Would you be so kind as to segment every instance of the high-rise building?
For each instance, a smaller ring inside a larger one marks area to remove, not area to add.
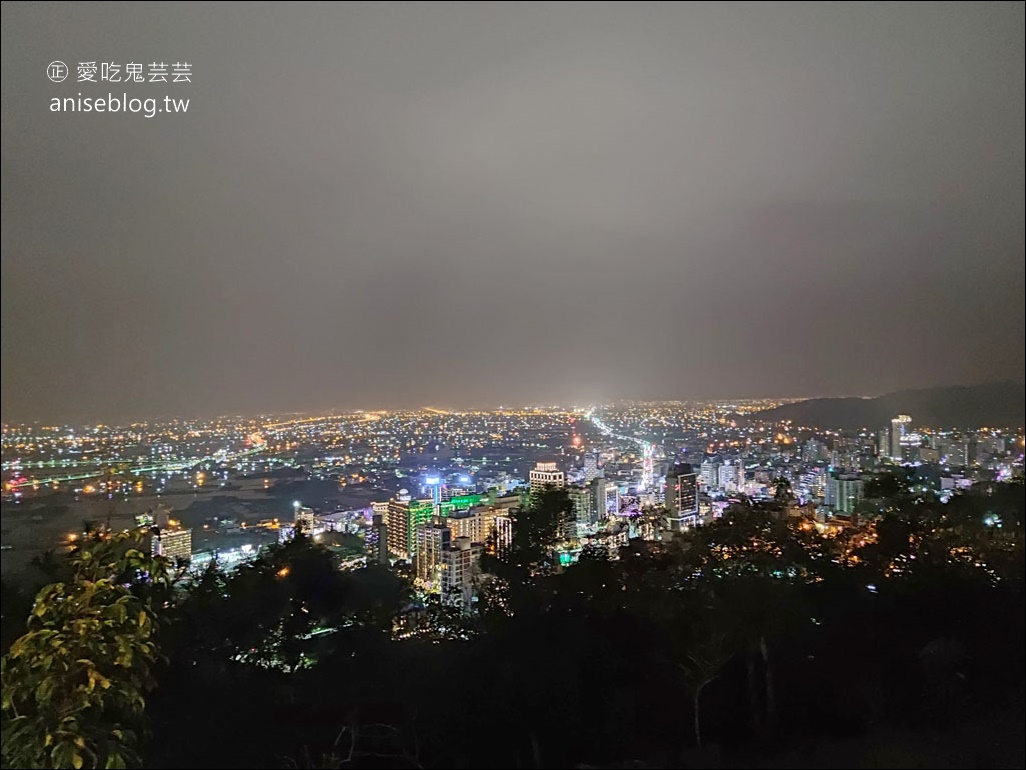
[[[810,485],[810,490],[814,496],[821,499],[825,499],[827,488],[827,484],[829,477],[828,470],[824,467],[814,469]]]
[[[151,541],[151,551],[154,556],[162,556],[174,562],[181,560],[186,561],[192,560],[192,548],[191,529],[163,529],[155,528]]]
[[[697,524],[699,507],[697,481],[697,477],[691,465],[686,463],[679,463],[672,468],[666,478],[665,498],[669,528],[673,531],[680,531]]]
[[[708,459],[703,461],[700,467],[700,474],[703,482],[706,487],[715,488],[720,486],[719,476],[720,464],[717,460]]]
[[[560,489],[565,487],[565,473],[559,469],[557,463],[553,462],[538,462],[535,467],[529,473],[530,492],[534,493],[542,491],[549,487]]]
[[[474,590],[474,581],[480,571],[479,564],[483,547],[479,544],[472,543],[469,538],[457,538],[442,554],[442,561],[440,573],[442,598],[444,602],[465,608],[469,608],[473,600]]]
[[[424,523],[430,523],[434,515],[434,501],[430,499],[412,500],[406,490],[401,490],[397,498],[390,501],[387,520],[388,551],[400,558],[409,559],[415,555],[417,546],[416,533],[417,526]]]
[[[468,510],[456,511],[445,517],[444,521],[450,530],[453,542],[460,537],[468,537],[473,543],[485,543],[493,534],[496,516],[501,515],[504,510],[485,505],[479,505]]]
[[[437,516],[440,512],[440,507],[443,500],[443,495],[445,491],[445,487],[440,476],[436,475],[431,475],[425,478],[425,486],[431,496],[435,513]]]
[[[912,425],[912,418],[907,415],[899,415],[891,420],[890,443],[890,456],[893,461],[900,462],[903,458],[903,450],[902,448],[906,434],[911,433]]]
[[[855,512],[855,508],[858,502],[864,498],[864,485],[859,475],[853,474],[840,473],[831,475],[827,480],[825,503],[840,512],[851,514]]]
[[[568,492],[573,508],[573,518],[567,525],[563,539],[573,539],[578,537],[580,527],[585,527],[591,523],[592,495],[590,488],[571,487]]]
[[[487,499],[488,504],[492,507],[502,510],[508,510],[519,507],[520,503],[520,498],[518,494],[500,494],[490,493]]]
[[[618,485],[607,481],[605,485],[604,508],[604,518],[618,515],[620,508],[620,489]]]
[[[585,454],[583,459],[584,465],[584,479],[585,485],[604,474],[599,467],[598,460],[598,454],[589,452]]]
[[[802,458],[805,463],[812,464],[820,462],[826,459],[827,446],[823,443],[814,439],[810,439],[803,445],[802,454]]]
[[[886,427],[879,430],[877,436],[877,457],[890,457],[890,427]]]
[[[559,539],[566,541],[578,539],[578,503],[574,501],[573,493],[571,493],[570,500],[573,504],[570,508],[569,513],[562,521],[559,531]],[[589,491],[578,488],[574,491],[579,495],[587,495]]]
[[[741,468],[740,464],[728,460],[718,470],[720,488],[728,492],[733,492],[738,490],[740,486],[739,475]]]
[[[374,554],[375,560],[378,564],[387,565],[390,563],[388,555],[388,536],[386,520],[387,512],[387,506],[385,514],[377,513],[373,513],[373,524],[372,531],[374,534]]]
[[[839,437],[834,439],[833,448],[829,455],[830,464],[835,468],[851,469],[855,469],[859,467],[859,442],[853,439]]]
[[[494,518],[494,532],[489,543],[495,554],[500,558],[505,558],[509,555],[512,542],[512,536],[514,523],[514,519],[512,513],[501,513]]]
[[[302,506],[298,501],[294,503],[294,527],[296,531],[300,531],[307,536],[311,536],[318,531],[318,524],[314,510],[311,508]]]
[[[601,522],[608,518],[608,514],[605,503],[606,494],[606,490],[609,485],[603,477],[597,477],[588,484],[588,489],[590,493],[590,507],[588,518],[588,524],[596,524]]]
[[[968,458],[967,443],[958,439],[947,439],[942,446],[942,457],[945,464],[952,467],[963,467],[968,465],[967,456]]]
[[[417,578],[435,588],[439,588],[441,584],[440,573],[443,563],[443,553],[448,550],[452,542],[450,528],[438,518],[430,522],[418,524],[416,530],[416,547],[415,552],[416,574]]]
[[[481,534],[482,524],[481,517],[475,508],[467,511],[457,511],[446,516],[444,520],[453,540],[459,537],[468,537],[473,542],[485,542]]]

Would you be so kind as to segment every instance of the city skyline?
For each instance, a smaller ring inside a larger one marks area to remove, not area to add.
[[[1026,4],[1020,2],[663,2],[471,2],[49,3],[0,1],[0,597],[0,765],[4,768],[475,768],[878,767],[1025,767],[1026,421]]]
[[[302,15],[274,5],[240,23],[230,6],[157,6],[4,4],[2,155],[2,416],[5,421],[121,421],[154,416],[419,407],[479,408],[510,404],[718,398],[878,395],[902,389],[1024,379],[1023,6],[1015,4],[780,5],[356,5],[310,7]],[[178,84],[75,82],[80,62],[189,62],[191,82]],[[108,95],[190,99],[187,114],[53,113],[50,99]],[[46,76],[53,60],[67,61],[72,78],[57,84]]]
[[[1022,422],[1020,417],[1007,418],[1011,406],[1026,383],[1009,380],[1004,382],[919,388],[874,395],[854,395],[832,396],[814,395],[746,396],[726,395],[703,398],[618,398],[594,401],[555,401],[529,400],[521,403],[443,404],[415,404],[387,407],[367,405],[250,410],[204,411],[199,408],[177,413],[134,414],[102,418],[94,414],[79,415],[77,419],[58,419],[43,417],[32,419],[1,419],[5,428],[22,425],[91,427],[96,426],[123,426],[153,422],[206,422],[219,420],[256,419],[318,418],[355,414],[373,415],[423,413],[461,415],[510,413],[559,410],[586,413],[596,408],[630,405],[727,405],[736,403],[744,413],[755,408],[767,410],[787,405],[814,404],[842,404],[852,401],[871,403],[884,399],[947,396],[963,391],[970,394],[970,398],[996,398],[1001,405],[1003,419],[981,420],[971,417],[967,421],[976,424],[988,423],[1015,426]],[[942,403],[932,407],[958,421],[958,409],[949,404]],[[826,425],[820,420],[813,420],[811,424]]]

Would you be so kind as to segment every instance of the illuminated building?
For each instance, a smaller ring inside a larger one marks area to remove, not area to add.
[[[858,453],[858,447],[856,442],[839,438],[834,440],[834,446],[833,450],[830,454],[830,463],[834,468],[855,469],[859,468]]]
[[[441,586],[443,600],[447,603],[468,608],[473,601],[474,581],[479,572],[479,562],[483,549],[481,545],[472,543],[469,538],[457,538],[455,542],[442,553]]]
[[[151,537],[151,549],[153,556],[161,556],[176,562],[180,560],[189,561],[192,556],[192,546],[191,529],[157,529]]]
[[[697,483],[697,477],[690,464],[682,463],[672,467],[666,479],[665,502],[668,512],[667,517],[670,531],[680,531],[696,524],[698,517],[699,507]]]
[[[592,494],[590,488],[571,487],[568,492],[570,500],[573,506],[573,518],[566,523],[562,535],[563,539],[568,540],[576,538],[578,534],[578,527],[590,524],[592,505]]]
[[[514,523],[513,517],[509,514],[500,514],[495,517],[494,522],[494,532],[492,546],[496,555],[503,558],[509,554],[512,542],[512,535]]]
[[[488,496],[488,502],[492,507],[504,510],[508,510],[516,508],[520,506],[520,497],[516,494],[494,494]]]
[[[719,473],[720,463],[713,460],[704,460],[700,467],[700,474],[704,484],[708,487],[714,488],[719,486]]]
[[[477,506],[468,510],[462,511],[455,511],[444,518],[444,523],[449,527],[453,541],[460,537],[466,537],[475,543],[485,543],[492,534],[494,529],[496,516],[501,515],[504,511],[488,506]]]
[[[827,448],[825,444],[814,439],[810,439],[803,445],[802,452],[802,458],[805,463],[812,464],[818,463],[827,459]]]
[[[584,545],[606,549],[607,554],[609,559],[614,560],[619,558],[619,549],[629,545],[630,535],[630,528],[626,526],[617,526],[608,530],[589,535],[584,540]]]
[[[966,442],[954,439],[950,439],[942,444],[942,458],[944,463],[949,466],[956,467],[963,467],[968,465],[967,457],[968,455]]]
[[[441,512],[441,506],[443,499],[443,492],[444,486],[440,475],[429,476],[425,480],[425,486],[430,492],[432,501],[435,509],[435,513],[438,514]]]
[[[839,512],[850,514],[854,513],[856,505],[864,497],[864,485],[859,475],[842,473],[831,475],[827,481],[825,503]]]
[[[598,462],[598,454],[590,452],[585,454],[583,459],[584,467],[584,481],[586,485],[602,475],[602,471],[599,467]]]
[[[440,587],[440,573],[443,563],[443,553],[448,550],[452,541],[449,527],[437,519],[429,523],[418,524],[416,530],[416,540],[415,559],[417,579],[426,583],[435,588]]]
[[[345,532],[354,534],[358,533],[362,525],[366,523],[366,508],[356,510],[342,510],[318,514],[315,518],[315,527],[321,532]]]
[[[821,499],[825,498],[827,486],[827,482],[829,477],[828,472],[826,468],[818,468],[811,474],[810,485],[810,490],[813,496]]]
[[[891,420],[890,441],[890,456],[893,461],[900,462],[903,458],[903,450],[902,448],[906,435],[911,432],[911,428],[912,418],[907,415],[899,415]]]
[[[719,482],[719,487],[724,490],[730,492],[737,491],[741,484],[740,478],[743,473],[740,465],[727,460],[718,470]]]
[[[604,503],[604,508],[605,512],[603,518],[619,515],[620,505],[620,491],[617,484],[608,482],[605,484]]]
[[[457,512],[469,510],[480,503],[481,499],[481,495],[473,494],[464,494],[460,495],[451,495],[448,500],[444,501],[439,504],[439,514],[445,516],[450,516]]]
[[[417,525],[430,523],[434,515],[434,501],[429,499],[412,500],[407,490],[400,490],[399,497],[389,502],[387,522],[388,551],[400,558],[409,559],[415,555],[417,543]]]
[[[311,536],[319,531],[319,528],[315,513],[312,508],[301,506],[298,501],[293,503],[294,509],[294,526],[296,531],[300,531],[306,535]]]
[[[542,491],[550,487],[561,489],[565,487],[565,475],[563,471],[559,470],[557,463],[553,462],[538,462],[535,467],[529,473],[529,479],[530,491],[534,493]]]
[[[483,538],[481,535],[481,529],[482,523],[480,515],[474,511],[467,511],[463,512],[457,512],[445,518],[445,522],[449,529],[453,539],[460,537],[468,537],[474,542],[483,542]]]
[[[373,514],[381,516],[383,521],[387,518],[389,503],[388,501],[383,501],[379,502],[372,502],[371,506],[373,510]]]
[[[594,479],[587,485],[590,492],[590,507],[587,522],[590,524],[596,524],[605,520],[608,516],[606,508],[606,488],[612,486],[615,491],[615,486],[607,484],[605,479],[601,476]]]

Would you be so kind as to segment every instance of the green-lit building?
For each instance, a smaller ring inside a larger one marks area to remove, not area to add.
[[[388,503],[387,524],[388,552],[399,558],[412,559],[417,553],[417,528],[423,524],[431,524],[436,513],[434,501],[430,498],[422,499],[411,499],[408,493],[401,491],[399,495]],[[439,504],[437,514],[443,517],[447,517],[458,511],[468,510],[478,505],[481,499],[479,494],[455,496]]]
[[[399,558],[412,559],[416,551],[416,535],[418,525],[430,523],[434,514],[434,502],[430,499],[415,500],[401,493],[396,499],[389,501],[387,523],[388,552]]]

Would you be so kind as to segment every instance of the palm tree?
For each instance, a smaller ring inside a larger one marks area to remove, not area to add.
[[[684,676],[692,696],[694,717],[694,733],[697,748],[702,749],[700,697],[704,688],[718,677],[719,672],[723,666],[734,654],[733,646],[729,642],[729,635],[723,630],[715,626],[711,617],[696,625],[696,631],[700,634],[692,639],[685,663],[677,663]]]

